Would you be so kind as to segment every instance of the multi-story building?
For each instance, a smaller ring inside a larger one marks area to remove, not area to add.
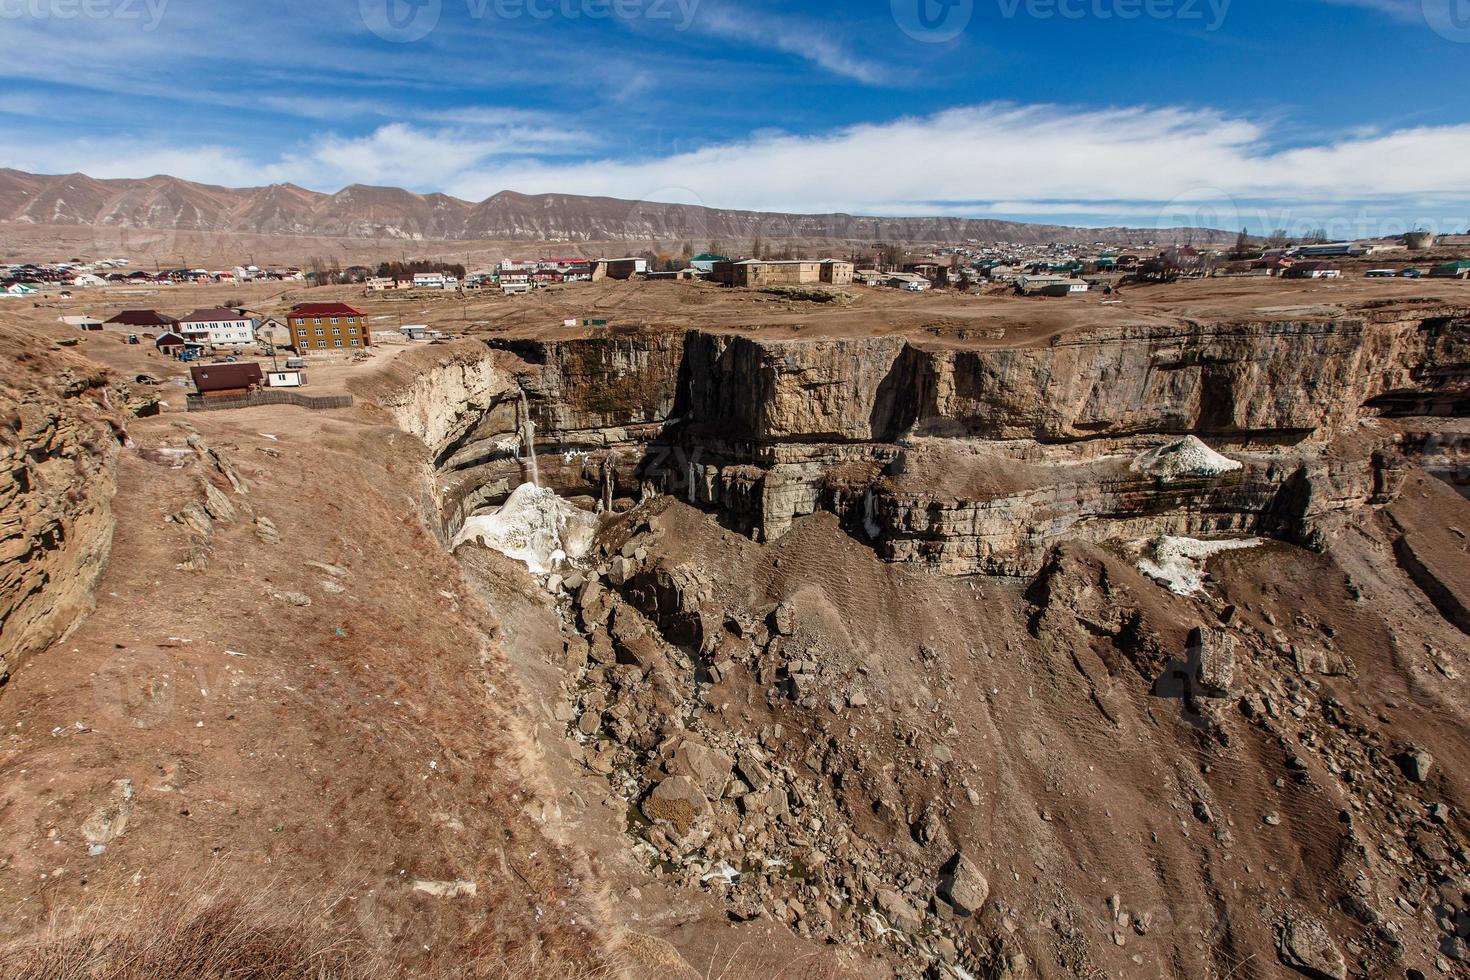
[[[345,303],[308,303],[296,306],[286,315],[290,337],[290,347],[298,353],[364,348],[372,345],[367,314]]]
[[[255,319],[235,310],[224,308],[206,308],[197,310],[179,320],[176,331],[186,339],[213,347],[246,345],[254,342],[257,323]]]
[[[714,263],[714,279],[727,285],[749,287],[807,285],[822,283],[847,286],[853,282],[855,267],[849,261],[829,260],[769,260],[721,261]]]

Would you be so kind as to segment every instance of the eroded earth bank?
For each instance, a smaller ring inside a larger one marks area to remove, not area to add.
[[[1079,330],[1039,340],[775,336],[731,330],[630,331],[575,338],[503,334],[412,351],[358,386],[357,409],[310,415],[285,409],[137,419],[112,398],[116,542],[91,616],[44,656],[6,631],[6,658],[30,657],[0,697],[7,732],[5,897],[17,936],[96,885],[219,867],[324,886],[314,918],[371,952],[422,972],[530,976],[557,970],[673,976],[1404,978],[1470,975],[1470,855],[1465,846],[1470,503],[1464,498],[1470,327],[1465,309],[1395,304],[1348,314]],[[14,474],[69,436],[15,410]],[[38,482],[15,477],[14,499],[36,500]],[[23,622],[50,623],[32,597]]]

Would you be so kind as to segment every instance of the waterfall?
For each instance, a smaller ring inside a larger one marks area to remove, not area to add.
[[[872,489],[870,487],[866,493],[864,503],[864,527],[870,539],[876,540],[880,537],[882,529],[877,520],[877,501]]]
[[[525,461],[529,471],[531,483],[539,489],[540,484],[539,477],[539,467],[535,447],[535,424],[532,418],[527,395],[522,386],[519,390],[522,419],[520,430],[521,438],[526,457]]]

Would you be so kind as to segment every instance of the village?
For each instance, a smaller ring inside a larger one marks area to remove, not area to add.
[[[983,318],[1031,301],[1117,306],[1141,288],[1176,283],[1286,283],[1470,278],[1470,238],[1411,234],[1381,241],[1281,244],[1267,247],[1242,235],[1233,248],[1146,244],[1121,248],[1102,245],[977,243],[917,248],[881,244],[840,257],[798,257],[799,249],[752,244],[752,257],[736,258],[713,251],[672,257],[660,251],[618,258],[507,258],[481,271],[430,259],[339,269],[318,261],[311,268],[239,266],[225,270],[183,269],[150,273],[135,269],[127,258],[0,267],[0,297],[58,309],[54,319],[120,347],[115,353],[140,382],[186,385],[188,411],[288,400],[311,408],[314,400],[348,397],[340,384],[352,367],[415,345],[529,324],[557,326],[577,336],[610,328],[657,325],[667,307],[695,301],[713,310],[738,310],[747,323],[751,311],[802,316],[844,311],[861,319],[871,307],[890,319],[935,309]]]

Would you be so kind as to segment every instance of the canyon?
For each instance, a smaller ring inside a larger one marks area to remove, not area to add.
[[[310,974],[547,977],[1422,977],[1470,975],[1466,671],[1470,306],[1448,297],[1168,306],[1018,320],[982,298],[968,314],[850,309],[772,315],[768,296],[701,310],[695,284],[684,316],[584,330],[512,319],[397,353],[353,377],[354,408],[159,414],[159,392],[118,379],[39,321],[15,333],[5,385],[11,467],[5,556],[5,786],[5,965],[44,929],[40,911],[105,905],[109,889],[186,888],[208,873],[313,883],[277,907],[312,910],[273,929],[322,945]],[[96,939],[95,915],[45,934]]]

